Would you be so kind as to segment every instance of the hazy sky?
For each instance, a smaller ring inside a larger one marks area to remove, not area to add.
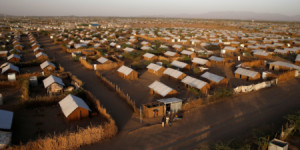
[[[0,0],[0,13],[3,14],[33,16],[56,16],[67,15],[90,16],[127,16],[158,15],[181,14],[199,14],[218,11],[247,11],[263,13],[274,13],[288,15],[300,15],[300,0]]]

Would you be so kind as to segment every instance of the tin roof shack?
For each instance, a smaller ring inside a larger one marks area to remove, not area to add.
[[[298,54],[295,60],[295,64],[300,65],[300,54]]]
[[[238,68],[235,72],[235,78],[237,78],[249,80],[256,80],[260,79],[261,75],[259,72],[254,71],[241,68]]]
[[[220,64],[224,64],[225,63],[225,59],[221,57],[214,56],[210,56],[212,57],[209,57],[209,60],[214,63]]]
[[[190,57],[188,58],[192,58],[196,57],[196,53],[192,52],[193,51],[184,50],[180,52],[182,53],[180,54]]]
[[[153,83],[148,86],[150,88],[150,92],[153,94],[157,94],[161,96],[162,97],[169,97],[177,95],[178,93],[177,91],[158,81],[154,81]]]
[[[6,75],[10,73],[19,73],[19,68],[16,66],[10,63],[5,63],[1,65],[1,74],[2,74]]]
[[[201,58],[194,57],[192,60],[193,65],[195,66],[199,65],[208,66],[208,67],[212,65],[211,64],[208,60]]]
[[[270,141],[269,146],[269,148],[267,149],[272,150],[288,150],[288,143],[278,139],[274,138],[274,139]]]
[[[179,57],[180,55],[178,53],[170,51],[167,51],[163,54],[167,57],[170,58]]]
[[[188,69],[189,70],[190,69],[190,65],[186,63],[179,61],[176,60],[172,61],[171,65],[181,69]]]
[[[162,102],[158,102],[159,101],[155,102],[152,102],[148,104],[144,104],[143,107],[143,116],[146,118],[155,118],[161,116],[165,115],[164,114],[164,104]]]
[[[145,53],[143,56],[145,60],[149,61],[153,61],[157,59],[157,56],[153,54],[149,53]]]
[[[52,63],[46,60],[45,62],[44,62],[40,65],[41,69],[45,72],[49,72],[54,71],[56,67],[55,64]]]
[[[2,51],[1,49],[0,53],[0,57],[7,57],[8,53],[8,51]]]
[[[104,57],[101,57],[96,60],[101,64],[108,64],[112,63],[112,61]]]
[[[63,89],[65,85],[62,80],[61,78],[51,75],[50,76],[43,80],[44,87],[47,88],[47,93],[50,95],[58,95],[63,93]]]
[[[227,79],[224,77],[208,72],[205,72],[205,73],[201,75],[201,77],[206,79],[210,81],[210,85],[227,85],[228,83],[228,79]]]
[[[127,47],[123,49],[125,53],[126,52],[131,52],[135,51],[135,49]]]
[[[152,63],[151,63],[147,66],[148,72],[149,72],[159,76],[161,76],[165,70],[166,69],[162,66]]]
[[[23,50],[23,46],[19,44],[17,45],[15,45],[14,48],[15,49],[22,51]]]
[[[138,72],[137,72],[132,69],[128,67],[123,65],[123,66],[120,67],[117,71],[120,77],[124,78],[125,79],[134,80],[138,78]]]
[[[158,102],[162,102],[164,105],[164,112],[165,114],[163,115],[166,115],[170,113],[176,113],[182,109],[182,100],[174,97],[170,98],[169,98],[157,100]]]
[[[15,54],[12,54],[7,57],[7,61],[12,63],[13,62],[20,62],[21,58],[19,55]]]
[[[236,47],[226,46],[223,48],[223,51],[225,51],[225,54],[232,54],[239,51],[240,50]]]
[[[261,50],[258,50],[254,51],[253,49],[253,56],[256,57],[263,59],[270,58],[271,57],[271,53]]]
[[[13,114],[14,116],[13,112],[5,110],[0,110],[0,149],[2,149],[6,147],[11,143],[11,139],[12,135],[11,130],[13,119]]]
[[[39,53],[35,55],[37,59],[43,61],[48,60],[48,55],[42,52]]]
[[[71,121],[78,120],[89,117],[89,113],[91,110],[87,104],[80,98],[71,94],[70,94],[67,96],[59,102],[59,104],[64,115],[67,119],[67,120]]]
[[[289,63],[280,61],[276,61],[276,62],[269,63],[269,69],[272,70],[280,71],[287,70],[295,70],[293,69],[297,70],[300,70],[300,66],[298,66],[294,64]]]
[[[189,76],[187,76],[180,82],[183,82],[184,83],[186,87],[190,87],[200,90],[203,94],[207,94],[210,87],[210,85],[206,82],[203,81]]]
[[[180,71],[176,70],[172,68],[167,68],[163,73],[164,75],[168,75],[169,77],[173,77],[172,78],[181,80],[186,77],[186,74]]]
[[[39,53],[40,52],[44,52],[44,49],[38,47],[33,50],[34,54],[35,55]]]

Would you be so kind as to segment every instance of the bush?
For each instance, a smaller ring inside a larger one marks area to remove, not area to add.
[[[216,100],[222,98],[229,97],[233,95],[233,90],[225,87],[221,88],[219,88],[215,90],[213,95],[210,97],[210,100]]]

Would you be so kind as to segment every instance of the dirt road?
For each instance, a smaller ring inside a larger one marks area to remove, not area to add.
[[[79,62],[75,62],[71,57],[71,55],[66,53],[62,51],[59,45],[55,45],[48,37],[42,37],[38,39],[39,42],[43,47],[50,58],[55,59],[56,62],[64,67],[66,71],[68,71],[75,75],[81,80],[85,83],[84,88],[90,91],[99,99],[101,103],[107,110],[112,116],[115,120],[119,129],[121,129],[127,124],[130,119],[132,115],[132,112],[129,106],[117,95],[111,90],[104,85],[96,76],[94,71],[90,71],[84,68]]]
[[[84,147],[81,149],[192,149],[199,146],[204,143],[209,142],[213,142],[224,139],[229,139],[240,136],[248,132],[252,129],[261,125],[281,121],[283,116],[296,110],[300,110],[300,79],[295,79],[285,84],[255,92],[241,95],[230,98],[218,103],[202,107],[194,111],[186,112],[183,120],[175,123],[171,128],[163,128],[159,125],[145,126],[132,131],[123,128],[120,133],[115,137],[109,140],[99,143]],[[96,77],[94,72],[85,70],[78,62],[73,62],[69,55],[63,52],[57,52],[56,60],[65,67],[67,71],[70,71],[86,83],[85,87],[98,97],[102,103],[110,112],[117,122],[119,127],[131,126],[131,123],[135,121],[131,116],[132,113],[127,105],[114,93],[106,88]],[[48,42],[43,40],[39,42],[49,48],[46,48],[48,55],[53,56],[52,51],[59,51],[59,46],[47,45]]]

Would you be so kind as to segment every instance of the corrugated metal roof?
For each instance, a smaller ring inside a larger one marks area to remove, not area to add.
[[[186,67],[188,64],[186,63],[175,60],[170,64],[176,67],[181,68],[181,69]]]
[[[65,86],[61,78],[51,75],[50,76],[43,80],[44,87],[47,88],[49,86],[54,83],[61,84],[59,85]]]
[[[204,65],[208,62],[208,60],[200,58],[194,57],[192,61],[192,62],[197,64]]]
[[[150,53],[146,53],[142,56],[149,58],[150,59],[156,55]]]
[[[157,71],[162,68],[162,66],[152,63],[151,63],[146,67],[149,69],[153,69],[151,70]]]
[[[132,48],[127,47],[122,50],[129,52],[131,52],[135,50]]]
[[[101,57],[97,59],[98,62],[103,64],[108,61],[108,59],[104,57]]]
[[[171,56],[172,57],[176,55],[177,53],[176,52],[168,51],[164,53],[164,55]]]
[[[224,50],[233,51],[237,50],[236,49],[235,47],[227,46],[226,47],[225,45]],[[232,41],[232,43],[233,43],[233,42]],[[238,44],[239,44],[239,43],[238,42]]]
[[[225,59],[224,58],[215,56],[211,56],[210,58],[209,56],[209,60],[213,60],[216,61],[221,62]]]
[[[3,69],[2,67],[2,74],[11,69],[12,70],[19,72],[19,68],[16,66],[12,64],[8,63]]]
[[[51,66],[56,67],[54,64],[46,60],[47,61],[43,62],[40,66],[42,70],[43,69],[48,66],[51,65]]]
[[[165,74],[177,79],[179,77],[183,74],[183,72],[176,70],[172,68],[168,68],[162,73]]]
[[[91,110],[87,104],[80,98],[71,94],[70,94],[67,96],[59,102],[59,104],[62,110],[64,115],[66,116],[64,117],[67,117],[75,110],[79,107],[86,109],[90,111],[91,111]]]
[[[276,65],[286,67],[293,69],[300,70],[300,66],[299,66],[289,63],[281,61],[275,61],[277,62],[273,62],[269,64]]]
[[[151,85],[147,86],[157,93],[164,97],[170,93],[173,89],[158,81],[154,81]]]
[[[194,52],[186,50],[184,50],[180,52],[182,53],[180,54],[188,55],[192,55]]]
[[[180,102],[182,102],[182,100],[178,98],[175,97],[163,99],[156,100],[165,104],[175,103]]]
[[[10,111],[5,110],[1,110],[0,108],[0,129],[9,130],[11,129],[12,125],[13,117],[14,113]]]
[[[186,76],[181,82],[182,82],[191,86],[198,89],[202,89],[207,83],[201,80],[194,78],[190,76]]]
[[[251,70],[248,70],[243,68],[239,68],[234,72],[241,75],[243,75],[251,77],[254,77],[259,73]]]
[[[11,58],[16,58],[20,59],[22,58],[18,55],[16,54],[12,54],[8,56],[7,59],[8,60],[13,59]]]
[[[219,83],[220,81],[224,79],[224,77],[208,72],[205,72],[205,73],[200,76],[202,77],[212,81]]]
[[[40,52],[37,54],[36,55],[37,58],[43,55],[47,57],[48,57],[48,55],[42,52]]]
[[[262,56],[268,56],[269,54],[269,52],[261,51],[256,51],[252,54]]]
[[[120,67],[117,71],[125,75],[128,75],[134,70],[128,67],[123,65],[123,66]]]

